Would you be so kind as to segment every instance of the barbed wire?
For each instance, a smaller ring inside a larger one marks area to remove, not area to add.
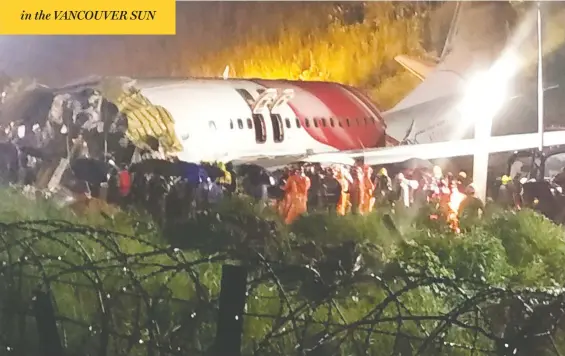
[[[0,344],[7,354],[36,355],[46,346],[41,342],[47,331],[40,312],[49,312],[39,301],[51,300],[61,345],[67,355],[204,355],[213,351],[218,313],[221,265],[237,262],[248,270],[247,301],[245,309],[242,354],[247,355],[359,355],[376,354],[405,355],[433,355],[531,354],[557,348],[552,338],[564,313],[564,295],[562,290],[516,290],[470,281],[386,271],[373,272],[359,265],[357,256],[311,261],[310,265],[270,260],[258,251],[253,257],[237,261],[226,251],[203,256],[199,251],[182,250],[157,242],[61,221],[28,221],[0,225]]]

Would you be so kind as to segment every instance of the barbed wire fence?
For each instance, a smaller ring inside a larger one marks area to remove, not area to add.
[[[560,355],[554,337],[564,314],[565,300],[563,290],[514,290],[489,286],[475,282],[408,274],[372,273],[344,259],[300,265],[271,261],[258,252],[250,259],[238,260],[223,252],[208,256],[167,246],[142,239],[60,221],[30,221],[0,225],[0,348],[2,354],[31,355],[363,355],[371,354],[410,355],[525,355],[551,353]]]

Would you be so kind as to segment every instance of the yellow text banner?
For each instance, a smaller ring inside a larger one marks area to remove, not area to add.
[[[9,35],[151,35],[156,34],[171,35],[176,33],[176,0],[47,0],[0,0],[0,34]]]

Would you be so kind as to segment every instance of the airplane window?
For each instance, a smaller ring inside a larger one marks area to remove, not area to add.
[[[306,118],[305,121],[305,125],[306,127],[310,127],[310,123],[308,118]]]
[[[296,120],[296,127],[299,128],[301,127],[301,124],[299,119],[297,117]]]
[[[314,125],[316,127],[318,127],[319,126],[318,121],[317,119],[313,119]]]
[[[346,119],[347,126],[349,127],[350,125],[350,119]]]
[[[339,127],[343,127],[343,124],[341,120],[338,120],[338,123]]]
[[[243,127],[243,123],[242,119],[238,119],[237,121],[239,130],[240,129],[243,129],[244,125]]]
[[[367,125],[368,123],[368,119],[366,118],[364,118],[364,124]]]
[[[327,126],[326,119],[324,118],[321,119],[322,125],[324,127],[326,127]]]
[[[330,118],[330,126],[333,127],[335,126],[335,123],[333,118]]]
[[[371,120],[373,124],[376,124],[376,121],[374,117],[372,117]]]
[[[290,129],[291,127],[291,123],[289,118],[287,118],[286,117],[285,122],[286,127]]]
[[[233,120],[230,119],[230,129],[234,129],[234,124]]]
[[[216,130],[216,126],[214,121],[209,121],[209,128],[212,130]]]
[[[248,129],[252,129],[253,127],[253,123],[251,119],[249,117],[247,120],[247,125]]]

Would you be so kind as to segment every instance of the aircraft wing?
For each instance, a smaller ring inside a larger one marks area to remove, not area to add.
[[[354,165],[355,161],[352,156],[339,152],[333,153],[306,154],[291,155],[269,156],[252,156],[239,158],[232,161],[234,165],[249,164],[254,164],[262,167],[266,169],[273,169],[286,166],[287,165],[298,162],[316,163],[325,164],[335,164]]]
[[[412,74],[418,78],[423,81],[427,78],[429,74],[433,72],[436,66],[437,65],[432,63],[418,59],[412,58],[406,55],[399,55],[394,58],[396,62],[397,62],[401,65]]]
[[[268,169],[273,169],[297,162],[304,162],[328,164],[338,164],[353,165],[357,159],[362,159],[366,165],[382,165],[402,162],[412,159],[428,160],[442,158],[449,158],[475,155],[478,147],[484,147],[491,153],[509,152],[529,149],[538,147],[540,139],[538,132],[529,134],[522,134],[491,137],[489,140],[480,140],[470,139],[412,145],[407,145],[361,150],[314,154],[270,156],[261,156],[245,157],[232,161],[235,165],[250,163],[258,165]],[[544,147],[550,146],[565,145],[565,130],[544,132]]]
[[[335,153],[339,155],[345,154],[354,159],[364,158],[365,164],[374,165],[379,165],[402,162],[411,159],[422,159],[427,160],[441,158],[448,158],[474,155],[477,151],[477,147],[484,147],[490,153],[495,153],[506,152],[529,149],[538,147],[540,140],[540,135],[537,133],[513,135],[491,137],[489,140],[479,141],[472,139],[413,145],[409,145],[366,150],[364,151],[354,151]],[[544,147],[565,144],[565,130],[559,131],[544,132]]]

